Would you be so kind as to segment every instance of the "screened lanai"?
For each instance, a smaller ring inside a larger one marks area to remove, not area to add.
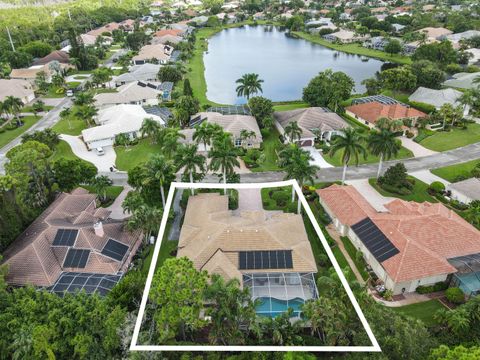
[[[465,294],[468,297],[474,296],[480,294],[480,253],[476,254],[449,259],[449,263],[457,269],[457,273],[454,274],[452,280],[451,285],[459,287]]]

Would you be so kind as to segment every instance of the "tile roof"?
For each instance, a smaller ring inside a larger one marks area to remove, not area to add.
[[[424,117],[428,115],[414,108],[406,106],[402,104],[394,104],[390,105],[382,104],[378,102],[374,101],[374,102],[352,105],[345,109],[349,111],[361,118],[371,123],[375,123],[380,118],[385,117],[390,119],[415,118]]]
[[[157,44],[159,45],[146,45],[141,48],[137,56],[136,54],[132,59],[134,61],[147,60],[154,59],[163,60],[167,60],[171,57],[166,52],[165,45],[161,44]]]
[[[43,65],[48,63],[52,61],[57,61],[60,63],[70,64],[70,58],[68,53],[64,51],[58,50],[56,50],[54,51],[42,58],[36,59],[33,63],[33,65]]]
[[[181,231],[177,256],[180,257],[185,256],[192,260],[196,269],[204,269],[210,272],[219,273],[227,279],[236,278],[241,279],[242,274],[239,269],[238,259],[240,251],[268,250],[292,250],[293,266],[289,271],[298,272],[317,272],[316,264],[301,216],[295,214],[278,212],[274,214],[268,214],[263,211],[244,211],[239,214],[228,211],[228,197],[217,193],[203,193],[189,198],[184,221]],[[268,272],[285,272],[285,269],[269,269]],[[265,270],[248,270],[249,273],[265,272]]]
[[[457,270],[448,263],[447,259],[476,253],[480,253],[480,232],[454,212],[448,209],[442,203],[423,203],[409,202],[396,199],[385,205],[387,212],[376,212],[362,195],[353,186],[345,186],[334,185],[317,191],[320,197],[341,223],[351,226],[359,221],[362,216],[369,217],[400,252],[400,253],[380,263],[395,282],[416,280],[425,277],[453,273]]]
[[[429,104],[436,107],[438,109],[444,104],[448,103],[454,106],[460,105],[459,99],[462,95],[461,92],[450,88],[442,89],[432,89],[424,87],[419,87],[414,93],[409,96],[409,101],[419,102]]]
[[[8,283],[19,285],[31,284],[37,286],[52,286],[63,271],[76,271],[94,273],[115,274],[126,269],[141,242],[142,233],[138,231],[130,233],[123,230],[123,222],[115,221],[108,219],[110,211],[100,211],[96,207],[94,194],[89,194],[86,190],[79,188],[69,194],[63,193],[4,251],[4,263],[8,265],[9,269],[6,279]],[[90,254],[85,268],[64,268],[63,264],[68,248],[83,249],[90,249]],[[116,261],[101,254],[103,247],[110,238],[117,240],[129,247],[129,254],[121,261]],[[57,230],[64,229],[78,229],[78,235],[73,247],[61,246],[52,246]],[[97,236],[93,228],[93,224],[99,221],[103,221],[104,236]]]
[[[97,106],[100,106],[114,104],[129,104],[137,102],[143,102],[150,99],[157,99],[159,91],[148,86],[142,86],[137,83],[139,82],[131,82],[121,86],[117,88],[117,92],[106,93],[102,93],[98,94],[94,97]]]
[[[33,91],[32,85],[29,81],[20,79],[0,79],[0,101],[2,101],[8,96],[13,96],[22,99],[29,96],[34,94],[34,89]]]
[[[469,179],[450,184],[447,188],[451,190],[454,190],[466,196],[470,199],[475,200],[480,200],[480,179],[474,177]]]

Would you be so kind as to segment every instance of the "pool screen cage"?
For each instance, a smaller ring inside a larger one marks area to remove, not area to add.
[[[283,312],[289,307],[294,308],[296,317],[300,315],[299,307],[299,303],[303,303],[308,300],[318,298],[318,293],[315,281],[314,273],[303,273],[293,272],[291,273],[252,273],[243,275],[243,284],[244,288],[249,288],[252,300],[260,299],[262,304],[256,308],[258,314],[264,313],[270,315]],[[287,305],[279,307],[275,299],[276,299]]]
[[[480,253],[470,255],[453,258],[448,260],[450,264],[456,268],[458,272],[453,275],[451,285],[459,287],[465,294],[468,297],[474,296],[480,294]]]

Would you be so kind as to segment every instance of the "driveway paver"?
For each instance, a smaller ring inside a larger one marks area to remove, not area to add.
[[[405,137],[401,137],[402,146],[413,152],[415,158],[433,155],[438,153],[438,152],[428,149],[417,143],[411,139]]]
[[[442,183],[446,186],[450,184],[448,181],[440,177],[435,175],[428,170],[422,170],[420,171],[410,172],[409,174],[417,178],[423,182],[429,185],[433,182],[437,181]]]
[[[323,157],[317,149],[313,147],[304,147],[303,149],[309,152],[313,158],[310,162],[311,165],[315,165],[321,168],[330,168],[334,166],[330,164],[323,158]]]
[[[261,189],[238,189],[239,197],[238,211],[242,211],[263,210],[263,207],[261,195]]]
[[[89,151],[83,141],[79,137],[75,136],[67,135],[63,134],[59,137],[65,141],[69,144],[71,148],[73,153],[78,157],[89,162],[90,162],[96,166],[99,172],[110,172],[110,167],[115,165],[116,158],[116,154],[112,146],[102,148],[106,154],[99,156],[93,151]]]

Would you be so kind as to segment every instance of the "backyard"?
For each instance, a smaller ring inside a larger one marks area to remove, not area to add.
[[[480,165],[480,159],[474,160],[458,164],[448,166],[431,170],[432,173],[450,182],[454,182],[458,181],[458,178],[468,178],[472,177],[471,172],[479,163]]]
[[[375,178],[369,178],[369,184],[373,187],[383,196],[390,197],[394,197],[402,199],[406,201],[425,202],[429,202],[434,203],[439,202],[435,198],[428,194],[427,190],[429,185],[423,182],[416,178],[409,176],[408,179],[412,179],[416,181],[413,186],[412,193],[407,195],[402,195],[395,193],[387,191],[380,187],[376,182]]]
[[[442,131],[438,131],[422,140],[420,144],[428,149],[441,152],[453,149],[475,143],[480,141],[480,124],[469,124],[467,129],[454,128],[450,131],[446,132]]]
[[[259,166],[255,168],[251,168],[252,173],[253,172],[276,171],[280,170],[277,164],[278,157],[276,152],[282,145],[279,139],[280,134],[278,132],[275,128],[271,128],[268,133],[267,136],[263,137],[263,141],[262,145],[263,149],[263,153],[265,156],[265,161],[259,164]]]
[[[407,305],[400,307],[391,307],[390,309],[396,313],[411,317],[420,320],[426,324],[427,326],[431,326],[436,324],[434,319],[434,315],[437,311],[445,308],[438,300],[434,299],[424,302]]]

